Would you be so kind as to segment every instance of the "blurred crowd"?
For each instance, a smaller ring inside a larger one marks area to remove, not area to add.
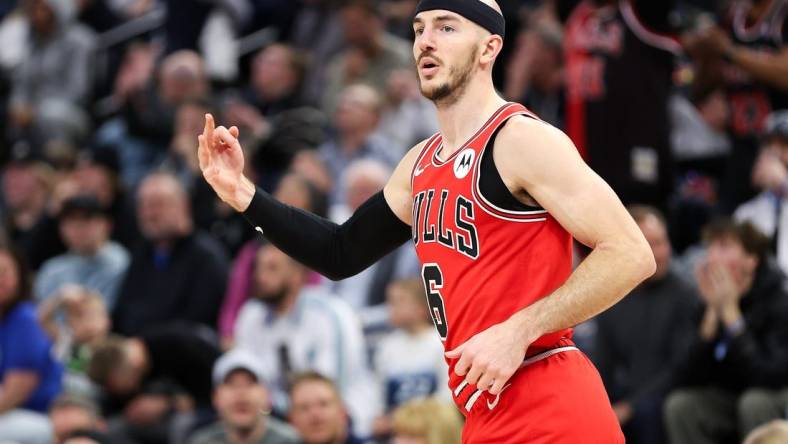
[[[0,443],[272,444],[457,443],[463,419],[451,403],[442,346],[433,329],[414,250],[406,244],[357,276],[334,283],[301,265],[270,244],[238,214],[218,200],[199,172],[195,142],[208,112],[239,129],[249,177],[285,203],[341,223],[384,185],[398,161],[412,146],[438,130],[434,106],[421,96],[413,61],[411,21],[417,0],[4,0],[0,10]],[[523,104],[570,136],[588,163],[617,191],[651,245],[658,265],[656,274],[609,311],[577,327],[574,339],[598,366],[615,410],[630,443],[788,443],[788,204],[788,39],[788,0],[500,0],[508,25],[505,47],[493,74],[500,95]],[[577,261],[588,251],[578,244]]]

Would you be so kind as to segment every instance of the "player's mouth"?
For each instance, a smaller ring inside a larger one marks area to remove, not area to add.
[[[435,60],[429,57],[423,57],[419,63],[419,70],[423,77],[430,77],[436,74],[439,68],[439,66]]]

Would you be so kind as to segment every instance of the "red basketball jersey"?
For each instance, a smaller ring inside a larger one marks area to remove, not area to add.
[[[423,147],[412,172],[413,206],[413,239],[422,265],[422,275],[433,320],[447,350],[454,349],[474,335],[507,319],[519,310],[548,295],[565,282],[571,273],[572,261],[572,236],[545,210],[515,211],[498,208],[481,195],[479,185],[481,159],[493,134],[509,118],[515,115],[535,116],[520,104],[509,103],[499,109],[469,141],[447,159],[441,159],[442,138],[439,133],[431,137]],[[569,329],[545,335],[533,344],[538,347],[549,347],[562,338],[572,337]],[[455,388],[462,380],[451,371],[450,387]],[[455,360],[449,362],[452,371]]]

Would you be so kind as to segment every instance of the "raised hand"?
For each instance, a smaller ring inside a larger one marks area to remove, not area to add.
[[[226,128],[222,126],[216,128],[212,114],[206,114],[204,132],[198,138],[198,153],[199,165],[204,177],[220,198],[239,212],[247,209],[255,191],[255,186],[243,174],[245,162],[242,149],[238,140],[239,133],[237,127]]]

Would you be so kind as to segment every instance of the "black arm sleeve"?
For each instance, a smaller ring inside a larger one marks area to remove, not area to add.
[[[243,214],[252,225],[262,230],[267,239],[287,254],[332,280],[339,280],[359,273],[411,238],[411,228],[399,219],[392,211],[385,200],[382,191],[373,196],[357,209],[350,219],[343,224],[339,225],[308,212],[283,204],[258,187],[250,205]]]

